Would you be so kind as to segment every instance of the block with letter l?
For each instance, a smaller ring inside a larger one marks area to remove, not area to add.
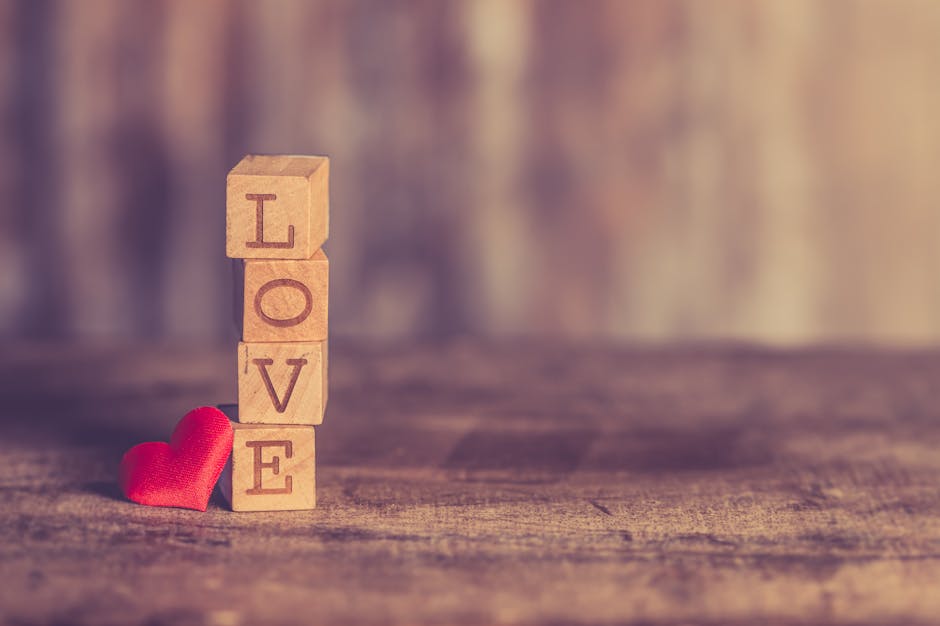
[[[264,511],[313,509],[316,505],[315,482],[315,434],[313,426],[295,425],[277,425],[233,424],[234,434],[232,454],[219,482],[220,488],[233,511]]]
[[[226,255],[232,258],[310,259],[327,239],[329,227],[329,198],[328,185],[329,161],[327,157],[282,155],[278,156],[247,155],[228,173],[226,197]]]

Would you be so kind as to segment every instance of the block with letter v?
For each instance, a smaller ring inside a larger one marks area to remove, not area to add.
[[[327,401],[327,342],[307,342],[239,343],[237,380],[239,412],[238,421],[244,423],[318,425],[322,423]]]

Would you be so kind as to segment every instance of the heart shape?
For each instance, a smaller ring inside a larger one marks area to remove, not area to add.
[[[179,422],[172,433],[169,444],[162,442],[148,442],[136,445],[125,453],[120,463],[120,485],[127,498],[143,505],[187,508],[205,511],[213,489],[232,450],[233,430],[230,421],[223,412],[213,407],[199,407],[186,414]]]

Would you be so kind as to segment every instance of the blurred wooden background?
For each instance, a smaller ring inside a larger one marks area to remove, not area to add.
[[[245,152],[330,154],[332,160],[332,332],[390,338],[460,334],[558,333],[601,339],[741,338],[777,342],[863,340],[920,343],[940,341],[940,3],[929,1],[591,1],[348,2],[128,0],[0,1],[0,334],[7,337],[225,337],[232,333],[229,271],[224,249],[224,174]]]

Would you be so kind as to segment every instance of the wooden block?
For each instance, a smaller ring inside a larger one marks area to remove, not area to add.
[[[313,426],[291,425],[274,426],[250,424],[233,424],[234,437],[232,454],[219,482],[220,488],[233,511],[261,511],[314,509],[316,505],[315,486],[315,434]]]
[[[329,208],[328,187],[329,159],[321,156],[275,156],[247,155],[227,175],[226,213],[226,254],[232,258],[310,259],[327,239],[329,226]]]
[[[244,309],[244,261],[240,259],[231,259],[233,287],[233,296],[234,300],[233,313],[233,318],[236,329],[241,333],[243,323]]]
[[[327,342],[273,343],[239,343],[237,380],[239,412],[238,421],[242,423],[286,424],[318,425],[322,423],[327,400]]]
[[[242,339],[247,342],[276,342],[325,341],[327,337],[329,261],[321,249],[309,260],[243,260],[244,276],[242,302]]]

